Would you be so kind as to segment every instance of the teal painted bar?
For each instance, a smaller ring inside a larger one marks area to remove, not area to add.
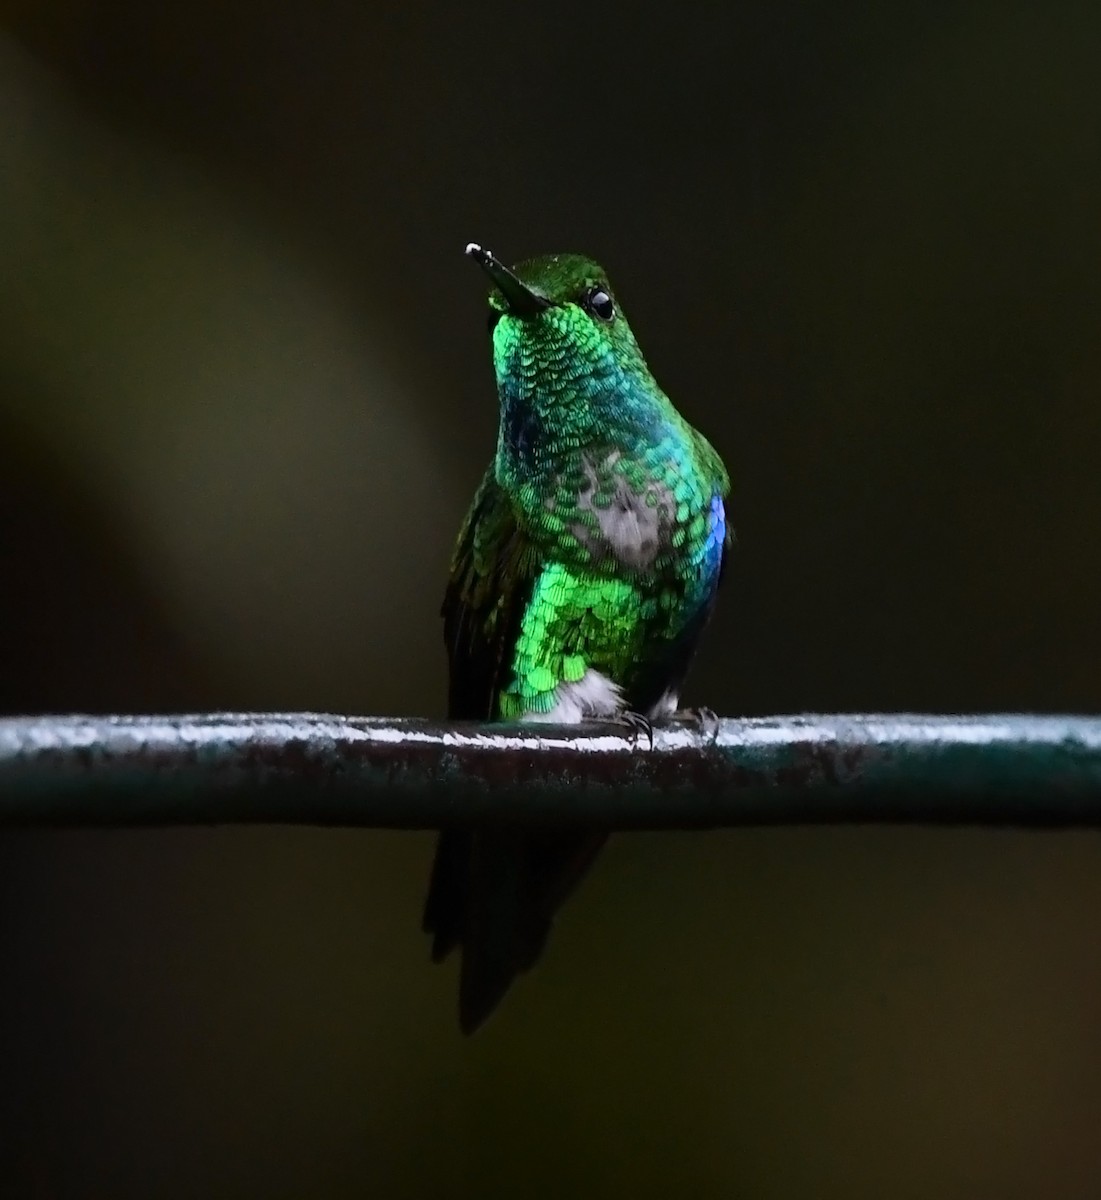
[[[1101,719],[1066,716],[807,715],[718,721],[717,731],[678,725],[655,729],[653,745],[618,727],[483,726],[307,714],[207,714],[192,716],[56,716],[0,720],[0,825],[8,828],[273,823],[419,829],[455,824],[585,825],[610,829],[701,829],[738,826],[851,823],[1059,827],[1101,827]]]

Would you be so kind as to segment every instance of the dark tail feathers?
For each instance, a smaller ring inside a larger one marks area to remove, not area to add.
[[[459,1006],[461,1030],[468,1034],[478,1028],[499,1004],[516,975],[530,969],[540,956],[557,909],[584,876],[607,837],[602,833],[531,834],[513,830],[472,833],[455,830],[440,833],[423,920],[424,930],[433,936],[432,959],[441,962],[457,945],[462,947]]]

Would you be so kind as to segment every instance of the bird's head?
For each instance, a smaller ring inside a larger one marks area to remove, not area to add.
[[[593,401],[622,389],[625,380],[651,379],[634,337],[612,291],[604,270],[593,260],[577,254],[555,254],[531,258],[509,268],[483,247],[471,242],[466,253],[480,265],[493,283],[489,299],[495,370],[501,392],[520,392],[537,404],[536,389],[551,399],[575,398],[578,402]]]

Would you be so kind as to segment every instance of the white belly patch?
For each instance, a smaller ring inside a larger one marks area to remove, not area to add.
[[[614,717],[625,711],[621,688],[602,673],[590,668],[578,682],[561,684],[554,690],[555,701],[551,709],[545,712],[527,712],[522,718],[524,722],[567,724],[578,723],[584,720]],[[671,716],[677,711],[679,698],[675,691],[667,690],[645,715],[651,720],[658,721]]]
[[[527,712],[522,719],[527,722],[568,724],[618,715],[624,708],[620,688],[603,674],[590,668],[577,682],[559,684],[554,693],[555,703],[548,712]]]

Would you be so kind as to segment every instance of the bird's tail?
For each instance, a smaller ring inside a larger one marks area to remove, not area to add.
[[[466,1034],[475,1031],[495,1009],[517,975],[531,968],[540,956],[557,909],[583,877],[608,836],[601,832],[531,833],[510,829],[472,833],[455,829],[440,834],[424,915],[424,929],[433,936],[432,959],[439,962],[456,946],[463,947],[460,980],[460,1026]]]

